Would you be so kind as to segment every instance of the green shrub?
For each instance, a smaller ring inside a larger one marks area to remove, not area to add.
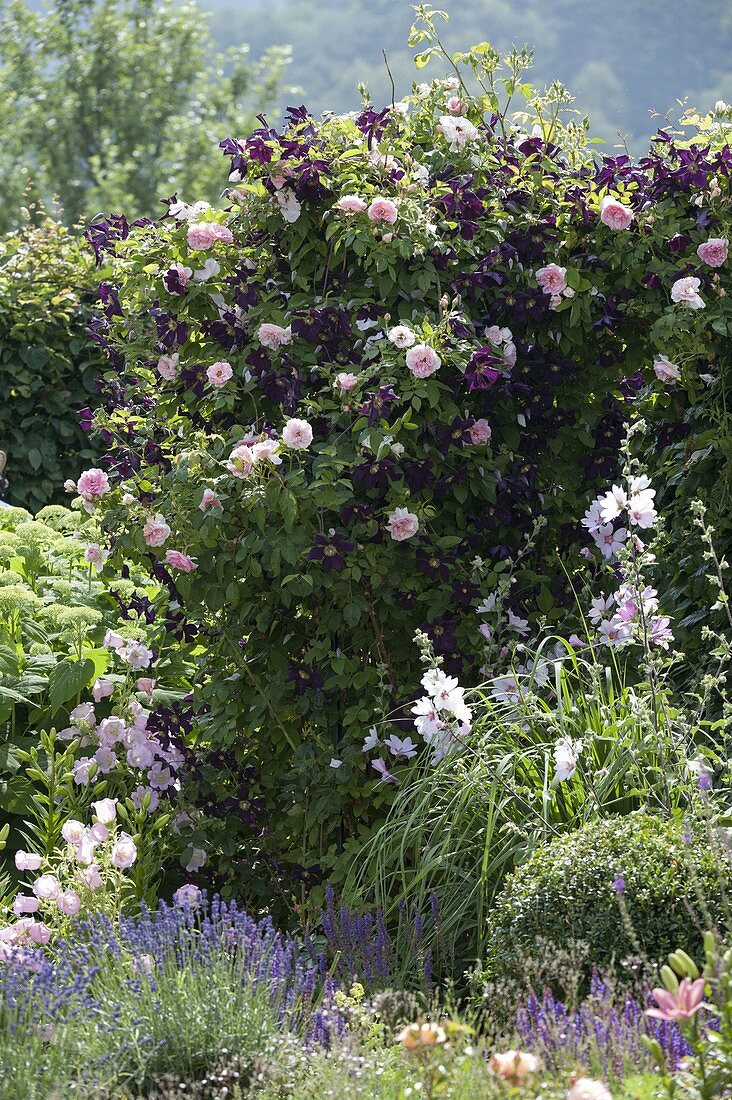
[[[723,886],[729,872],[709,845],[708,838],[697,832],[690,843],[684,843],[681,824],[638,810],[626,816],[598,819],[538,849],[508,880],[506,889],[489,919],[490,928],[484,970],[488,979],[514,973],[547,942],[563,948],[575,941],[587,942],[589,964],[602,970],[639,952],[654,963],[679,946],[693,955],[701,948],[701,932],[712,917],[716,922],[724,916]],[[618,875],[625,881],[624,893],[617,893]]]

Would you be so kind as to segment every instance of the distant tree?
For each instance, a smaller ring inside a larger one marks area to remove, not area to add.
[[[224,166],[210,156],[211,148],[225,135],[245,133],[255,113],[273,102],[289,52],[284,46],[267,50],[257,62],[250,62],[247,45],[216,55],[205,15],[192,3],[177,4],[169,0],[57,0],[40,13],[24,0],[5,0],[0,17],[0,123],[4,139],[0,151],[0,230],[17,223],[17,211],[27,191],[47,201],[56,195],[67,223],[108,209],[136,216],[157,213],[159,199],[177,191],[190,200],[216,197],[225,181]]]

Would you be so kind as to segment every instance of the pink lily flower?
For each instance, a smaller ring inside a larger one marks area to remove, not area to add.
[[[665,1021],[676,1021],[688,1019],[694,1016],[703,1004],[705,979],[701,977],[693,981],[687,978],[683,978],[676,993],[672,993],[664,988],[656,988],[652,990],[652,995],[659,1008],[646,1009],[646,1015]]]

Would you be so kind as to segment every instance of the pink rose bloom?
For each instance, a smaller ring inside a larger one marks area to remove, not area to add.
[[[451,96],[447,102],[447,109],[449,114],[455,116],[467,114],[467,105],[456,96]]]
[[[83,823],[75,819],[70,819],[64,823],[61,830],[61,834],[64,840],[69,844],[75,846],[81,843],[84,839],[86,835],[86,829]]]
[[[15,864],[17,869],[23,871],[34,871],[40,868],[42,861],[42,856],[20,850],[15,853]]]
[[[477,446],[487,443],[491,437],[492,431],[488,423],[485,419],[478,419],[469,428],[472,443]]]
[[[214,491],[209,488],[205,488],[198,508],[204,512],[213,509],[222,508],[222,502]]]
[[[258,329],[256,334],[259,341],[263,346],[271,350],[276,350],[283,345],[288,345],[292,343],[292,337],[289,325],[287,328],[271,323],[263,323]]]
[[[233,243],[234,238],[232,232],[228,227],[215,223],[212,225],[215,240],[225,243]]]
[[[179,353],[169,356],[161,356],[158,361],[157,366],[157,370],[161,377],[168,381],[173,381],[177,376],[178,371]]]
[[[407,350],[406,357],[406,362],[409,369],[414,376],[419,379],[427,378],[438,370],[441,365],[441,359],[434,349],[426,344],[417,344]]]
[[[255,463],[255,457],[250,447],[245,444],[240,444],[232,450],[230,457],[226,463],[226,467],[233,476],[240,478],[246,478],[250,473]]]
[[[397,325],[388,330],[387,337],[390,342],[400,349],[405,349],[409,348],[415,344],[416,337],[412,329],[405,325]]]
[[[64,915],[71,917],[76,916],[81,908],[81,901],[78,895],[72,890],[67,890],[60,894],[56,899],[56,905],[59,911]]]
[[[505,366],[509,369],[516,365],[517,352],[515,344],[513,342],[509,342],[503,346],[503,361]]]
[[[207,368],[207,377],[212,386],[219,388],[225,385],[233,376],[233,370],[230,364],[225,361],[218,361]]]
[[[295,418],[291,418],[286,424],[282,433],[282,439],[285,445],[290,448],[296,450],[303,450],[308,448],[312,442],[313,438],[313,432],[311,427],[307,421]]]
[[[171,273],[178,277],[176,281],[184,288],[192,275],[192,269],[179,263],[173,263],[163,279],[166,289],[169,289],[168,282],[169,284]]]
[[[98,678],[94,683],[92,689],[92,694],[96,703],[105,698],[112,696],[116,687],[110,680],[103,678]]]
[[[282,465],[282,460],[279,456],[280,444],[279,440],[269,438],[265,438],[253,444],[251,448],[253,457],[255,462],[260,462],[267,461],[274,465]]]
[[[606,1085],[601,1081],[584,1077],[581,1077],[576,1080],[567,1093],[567,1100],[612,1100],[612,1096]]]
[[[419,528],[419,522],[418,517],[406,508],[396,508],[394,512],[389,516],[387,527],[390,533],[391,537],[394,541],[404,541],[414,536],[417,532]]]
[[[136,684],[137,690],[138,690],[150,696],[152,695],[157,682],[154,678],[142,677],[137,680]]]
[[[561,267],[554,263],[552,263],[536,271],[536,279],[543,292],[550,295],[558,295],[563,292],[567,285],[566,280],[566,267]]]
[[[674,303],[683,305],[688,308],[696,310],[705,308],[705,304],[699,293],[700,283],[700,279],[696,277],[685,277],[675,281],[672,286],[671,291],[671,298]]]
[[[34,913],[38,911],[40,904],[38,898],[19,893],[15,897],[13,903],[13,910],[16,917],[20,917],[26,914]]]
[[[44,922],[34,922],[32,926],[28,929],[28,933],[30,940],[39,946],[45,946],[51,941],[51,930]]]
[[[80,496],[87,502],[94,503],[98,500],[110,490],[110,484],[105,472],[97,468],[92,468],[82,473],[79,478],[77,484],[77,490]]]
[[[368,217],[373,222],[381,224],[394,224],[398,217],[398,209],[396,205],[392,200],[382,197],[376,197],[371,203],[368,208]]]
[[[653,362],[653,368],[656,375],[663,383],[670,383],[678,381],[680,377],[680,368],[671,362],[664,356],[660,356]]]
[[[143,538],[147,546],[152,547],[161,547],[171,534],[171,529],[165,520],[162,514],[158,513],[153,517],[148,517],[143,528]]]
[[[114,867],[121,870],[128,869],[135,861],[137,857],[137,850],[131,836],[125,832],[121,832],[112,850],[111,857],[111,861]]]
[[[54,900],[60,892],[60,884],[58,879],[53,874],[44,874],[35,881],[32,886],[32,890],[36,897],[42,900]]]
[[[185,573],[191,573],[197,568],[197,564],[196,560],[180,552],[173,550],[168,550],[166,553],[166,560],[169,565]]]
[[[605,225],[614,230],[625,230],[629,228],[634,219],[634,215],[633,211],[611,196],[606,196],[602,201],[600,207],[600,219]]]
[[[85,550],[84,557],[85,561],[91,564],[98,564],[103,562],[106,554],[98,543],[92,543],[87,546]]]
[[[728,255],[728,245],[729,243],[727,238],[710,238],[709,240],[699,245],[697,249],[697,254],[701,261],[714,268],[720,267],[726,262]]]
[[[364,213],[367,209],[367,204],[363,199],[356,195],[345,195],[336,202],[335,207],[342,212],[349,214]]]
[[[335,379],[335,383],[343,393],[349,393],[357,384],[358,380],[355,374],[347,372],[340,372]]]
[[[212,247],[216,241],[221,240],[230,243],[233,239],[231,232],[226,227],[220,226],[215,223],[194,223],[189,226],[187,236],[189,247],[194,250],[206,250]]]
[[[496,1053],[492,1055],[489,1065],[491,1070],[494,1074],[507,1080],[516,1082],[537,1071],[539,1063],[537,1057],[533,1054],[512,1049],[502,1053]]]
[[[200,889],[192,884],[185,884],[176,891],[173,896],[173,901],[176,906],[182,908],[188,907],[193,908],[199,905],[202,899],[202,895]]]

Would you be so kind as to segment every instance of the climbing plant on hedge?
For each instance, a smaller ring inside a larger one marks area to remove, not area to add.
[[[111,354],[106,377],[113,408],[98,421],[109,444],[109,485],[87,486],[86,506],[101,506],[117,552],[143,561],[176,592],[206,649],[198,775],[202,805],[227,819],[208,826],[220,873],[261,883],[263,862],[288,885],[350,859],[386,803],[399,749],[383,750],[378,775],[362,747],[385,733],[378,721],[387,713],[407,716],[421,673],[413,632],[422,627],[452,674],[496,673],[499,647],[524,634],[527,620],[563,621],[568,597],[556,557],[571,555],[587,502],[614,472],[629,395],[666,393],[671,382],[653,361],[681,364],[672,382],[694,388],[700,347],[711,329],[722,340],[731,316],[715,267],[698,255],[696,246],[727,237],[730,151],[677,144],[666,134],[638,166],[625,157],[591,159],[581,127],[561,125],[562,89],[536,98],[522,81],[526,56],[513,54],[504,68],[486,44],[452,60],[459,75],[420,86],[402,104],[314,121],[303,107],[290,109],[282,133],[264,125],[247,138],[222,141],[231,184],[223,209],[173,200],[162,221],[131,227],[121,218],[99,221],[89,233],[99,256],[113,258],[99,331]],[[486,626],[496,583],[518,557],[504,619]],[[510,115],[510,99],[520,88],[529,99],[521,126]],[[429,14],[424,54],[438,48]]]
[[[63,482],[99,452],[99,446],[80,425],[80,410],[97,400],[96,382],[103,365],[101,353],[89,337],[88,324],[98,281],[91,252],[82,238],[47,216],[37,225],[27,225],[0,240],[0,448],[8,452],[9,501],[33,511],[63,496]]]

